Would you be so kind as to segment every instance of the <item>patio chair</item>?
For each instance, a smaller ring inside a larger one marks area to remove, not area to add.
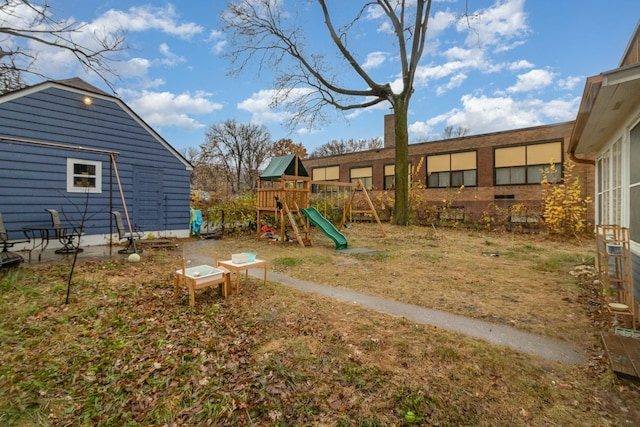
[[[31,239],[9,240],[7,231],[4,224],[2,215],[0,212],[0,244],[2,244],[2,250],[0,253],[0,268],[15,266],[19,265],[20,263],[24,262],[24,258],[20,255],[14,252],[7,250],[16,244],[23,243],[29,243]]]
[[[140,239],[144,234],[143,230],[138,227],[134,227],[132,231],[128,231],[125,227],[123,222],[121,213],[118,211],[112,211],[116,224],[119,240],[122,241],[127,240],[127,246],[117,252],[124,254],[139,253],[143,252],[143,248],[136,248],[136,239]]]
[[[58,240],[62,245],[62,247],[54,251],[59,254],[61,253],[68,254],[78,253],[84,250],[80,248],[74,243],[75,239],[80,237],[81,231],[77,229],[77,227],[73,225],[64,225],[61,223],[60,216],[57,210],[53,209],[45,209],[51,216],[53,233]]]

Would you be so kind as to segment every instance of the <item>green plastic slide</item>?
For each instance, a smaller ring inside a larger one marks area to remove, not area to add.
[[[340,250],[343,249],[347,249],[348,245],[347,239],[341,232],[336,229],[334,225],[318,212],[317,208],[311,207],[306,209],[302,208],[300,210],[310,221],[313,224],[323,232],[328,237],[333,240],[336,245],[336,249]]]

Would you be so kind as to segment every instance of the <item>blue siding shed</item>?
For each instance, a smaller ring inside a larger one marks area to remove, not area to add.
[[[49,81],[0,96],[0,208],[7,228],[12,236],[19,235],[22,227],[29,224],[50,224],[47,208],[59,210],[63,220],[77,223],[87,205],[84,240],[96,244],[103,243],[115,230],[110,213],[111,208],[124,212],[118,184],[119,179],[132,224],[140,227],[147,232],[165,236],[187,236],[189,228],[190,176],[192,168],[188,161],[119,99],[104,92],[78,78],[60,81]]]

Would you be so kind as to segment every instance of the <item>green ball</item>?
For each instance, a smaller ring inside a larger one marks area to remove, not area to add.
[[[407,411],[405,415],[405,420],[410,421],[415,421],[416,419],[416,415],[411,411]]]
[[[140,255],[139,255],[136,253],[131,253],[133,254],[129,255],[128,260],[130,262],[139,262],[140,260]]]

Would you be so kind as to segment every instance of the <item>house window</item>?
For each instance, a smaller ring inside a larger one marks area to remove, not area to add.
[[[561,176],[562,160],[562,142],[554,142],[552,143],[545,143],[503,148],[496,148],[494,152],[495,176],[495,181],[496,185],[539,184],[542,180],[542,169],[548,169],[553,161],[556,171],[556,175],[548,178],[553,182],[558,182]]]
[[[325,167],[313,168],[312,173],[312,181],[320,181],[339,182],[339,166],[331,166],[329,167]],[[312,184],[312,192],[316,193],[328,191],[335,192],[339,191],[337,186],[321,185],[317,184]]]
[[[356,182],[360,180],[365,188],[365,189],[370,190],[372,189],[372,167],[364,167],[360,168],[354,168],[350,170],[350,180],[352,183]]]
[[[604,151],[597,160],[597,170],[598,174],[597,191],[597,216],[599,224],[615,224],[622,225],[621,211],[622,185],[621,178],[622,156],[622,141],[618,140]]]
[[[429,188],[466,187],[472,187],[477,185],[477,163],[475,151],[427,156],[427,185]]]
[[[70,192],[97,193],[102,193],[102,162],[81,159],[67,158],[67,191]]]

